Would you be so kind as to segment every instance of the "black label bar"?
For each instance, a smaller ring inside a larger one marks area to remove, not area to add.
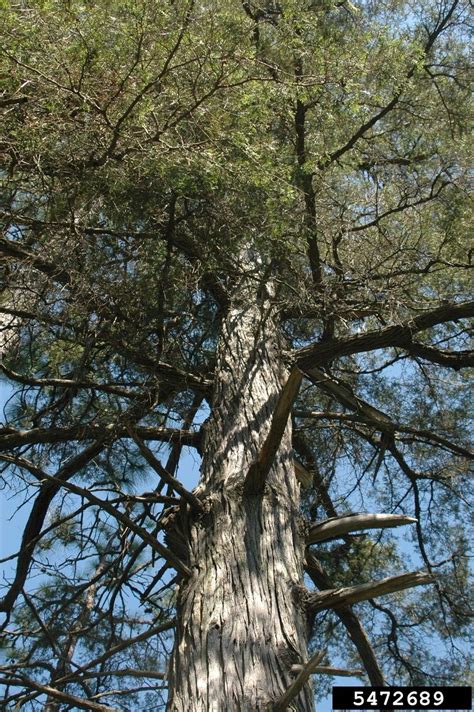
[[[433,686],[427,687],[348,687],[332,687],[332,702],[333,710],[453,710],[472,710],[472,687],[460,687]]]

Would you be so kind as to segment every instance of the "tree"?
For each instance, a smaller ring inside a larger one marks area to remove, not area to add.
[[[474,303],[468,300],[468,119],[467,2],[285,2],[278,3],[115,0],[97,4],[40,0],[2,5],[2,105],[4,116],[1,154],[4,288],[1,304],[5,379],[13,389],[1,435],[4,488],[30,506],[17,554],[7,562],[3,600],[5,651],[1,672],[5,703],[13,709],[126,709],[213,710],[314,709],[311,674],[335,674],[335,664],[362,668],[368,682],[461,682],[467,666],[463,638],[470,609],[467,598],[468,413],[464,376],[474,360],[467,341]],[[201,456],[199,483],[193,488],[178,469],[180,458],[192,448]],[[411,553],[391,532],[399,524],[414,532]]]

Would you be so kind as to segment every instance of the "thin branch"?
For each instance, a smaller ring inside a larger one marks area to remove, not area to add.
[[[37,387],[46,387],[51,386],[61,388],[71,388],[96,390],[109,393],[127,398],[135,398],[140,395],[137,391],[133,391],[127,388],[108,383],[102,384],[91,381],[83,381],[65,378],[36,378],[15,372],[4,365],[0,363],[0,370],[10,379],[22,384]]]
[[[165,632],[174,628],[176,624],[176,620],[172,619],[168,621],[152,628],[148,629],[132,638],[121,641],[111,648],[107,650],[101,655],[82,666],[78,666],[73,672],[70,672],[57,680],[57,684],[63,684],[74,679],[78,675],[88,676],[87,671],[91,668],[95,668],[110,660],[116,654],[139,642],[147,640],[151,637],[160,633]]]
[[[4,238],[0,238],[0,255],[17,258],[30,264],[36,269],[49,277],[54,279],[64,286],[71,284],[71,276],[63,267],[59,267],[55,264],[41,257],[34,253],[29,252],[20,246],[18,242]]]
[[[360,421],[377,427],[380,431],[395,432],[395,425],[391,419],[382,411],[376,408],[357,396],[349,385],[340,380],[329,375],[320,369],[314,367],[304,372],[311,382],[325,392],[330,394],[340,403],[344,406],[356,412]]]
[[[296,698],[308,681],[311,675],[315,670],[325,655],[325,651],[319,651],[314,654],[302,668],[297,677],[277,702],[272,706],[272,712],[283,712],[288,709],[292,701]]]
[[[325,159],[319,162],[318,166],[319,170],[324,170],[352,149],[361,138],[372,128],[394,109],[399,103],[402,96],[402,91],[398,91],[387,104],[357,129],[348,140],[344,144],[334,151]],[[428,37],[424,48],[424,52],[427,57],[440,34],[445,30],[460,0],[454,0],[451,6],[444,16],[439,21]],[[413,76],[417,65],[413,65],[405,75],[407,80]]]
[[[318,167],[320,171],[324,170],[353,148],[360,138],[361,138],[393,109],[396,107],[400,99],[401,94],[399,93],[392,98],[390,102],[383,107],[377,114],[375,114],[355,131],[345,144],[334,151],[325,159],[319,162]]]
[[[183,486],[182,483],[166,470],[150,449],[148,449],[137,433],[130,425],[128,431],[130,436],[138,447],[142,455],[146,461],[164,482],[172,488],[176,492],[182,496],[185,501],[195,510],[200,513],[204,513],[204,507],[200,500]]]
[[[88,500],[99,507],[102,510],[107,512],[114,518],[135,533],[164,559],[168,561],[178,572],[187,577],[191,575],[190,569],[170,550],[163,545],[143,527],[137,524],[125,514],[119,511],[115,505],[106,500],[96,496],[90,490],[77,486],[70,482],[62,481],[55,477],[42,473],[42,478],[51,484],[56,483],[75,494]]]
[[[349,677],[361,677],[363,674],[363,670],[359,669],[348,670],[346,669],[336,668],[329,666],[319,666],[314,669],[313,674],[320,674],[332,676]]]
[[[171,236],[166,223],[157,224],[156,229],[149,231],[118,230],[105,226],[91,226],[78,223],[71,224],[63,222],[51,221],[43,221],[23,215],[0,211],[0,216],[7,218],[16,224],[27,225],[37,228],[72,231],[93,237],[108,236],[123,239],[148,240],[162,240],[167,242],[186,257],[191,262],[202,261],[202,251],[199,244],[195,243],[189,235],[177,234],[175,230]],[[64,284],[69,284],[71,280],[70,274],[35,254],[25,250],[15,242],[5,239],[0,239],[0,253],[26,261],[33,265],[38,270]],[[202,284],[209,290],[216,301],[223,307],[227,306],[228,298],[227,294],[217,278],[212,272],[206,272],[202,277]],[[189,216],[185,215],[175,220],[175,224],[185,221]]]
[[[331,676],[350,677],[361,677],[364,671],[360,669],[354,669],[352,670],[337,668],[329,666],[323,666],[319,665],[313,669],[312,674],[319,674]],[[304,667],[301,665],[293,665],[291,668],[292,672],[299,672]]]
[[[68,704],[74,709],[92,710],[94,712],[120,712],[117,708],[102,704],[97,703],[80,698],[74,695],[68,694],[48,685],[44,685],[33,679],[25,676],[17,674],[17,678],[0,678],[0,683],[12,686],[25,687],[29,687],[43,694]]]
[[[120,668],[122,669],[108,670],[102,670],[98,672],[88,672],[81,675],[81,678],[86,679],[97,677],[141,677],[155,679],[166,680],[169,675],[165,672],[160,672],[152,670],[142,670],[131,668]]]
[[[410,202],[406,199],[401,199],[399,203],[396,207],[390,208],[383,212],[377,214],[375,218],[362,224],[357,224],[350,228],[350,232],[354,233],[366,230],[378,225],[383,220],[388,217],[408,210],[427,203],[439,197],[441,193],[450,183],[450,181],[442,181],[435,192],[435,185],[439,177],[439,174],[434,181],[429,194]]]
[[[43,525],[49,507],[54,497],[67,480],[100,453],[104,447],[105,436],[103,436],[72,458],[57,472],[56,477],[50,477],[48,481],[43,480],[48,479],[40,469],[34,466],[28,468],[37,479],[42,479],[43,483],[36,498],[24,529],[14,580],[4,598],[0,602],[0,611],[9,612],[14,604],[25,583],[37,539]]]
[[[336,420],[367,424],[388,435],[392,435],[396,432],[415,436],[416,440],[430,443],[470,459],[474,456],[473,452],[432,431],[419,428],[413,428],[390,419],[387,414],[375,408],[354,393],[349,385],[340,380],[336,381],[320,371],[326,379],[312,382],[320,388],[333,396],[342,404],[358,413],[353,415],[349,413],[337,413],[333,411],[319,411],[301,410],[293,412],[294,418],[313,418],[317,420]],[[301,429],[297,427],[296,432]]]
[[[363,423],[391,436],[396,432],[415,436],[415,439],[435,445],[470,459],[474,456],[473,452],[432,431],[409,426],[390,419],[388,415],[382,411],[375,408],[354,393],[349,385],[339,380],[332,379],[322,371],[317,371],[325,377],[318,381],[311,381],[325,392],[330,394],[343,405],[358,413],[353,415],[349,413],[338,413],[334,411],[322,411],[300,410],[293,412],[294,418],[313,418],[317,420],[337,420],[343,422]]]

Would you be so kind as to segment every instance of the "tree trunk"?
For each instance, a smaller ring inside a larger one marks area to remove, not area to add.
[[[246,474],[256,458],[268,432],[274,407],[288,374],[283,364],[282,348],[268,288],[253,289],[248,278],[239,286],[222,328],[218,357],[212,415],[206,428],[201,481],[198,492],[209,512],[189,526],[187,559],[193,575],[181,583],[178,599],[178,622],[171,674],[168,710],[184,712],[200,711],[237,712],[269,710],[295,678],[290,669],[292,665],[304,663],[307,657],[307,625],[301,598],[303,579],[303,535],[299,504],[299,484],[295,478],[289,422],[269,475],[264,494],[244,496],[243,487]],[[314,710],[312,690],[308,684],[295,700],[292,709],[307,712]]]

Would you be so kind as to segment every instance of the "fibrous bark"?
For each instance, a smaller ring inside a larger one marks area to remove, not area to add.
[[[170,681],[169,711],[182,712],[253,712],[270,708],[293,682],[292,664],[305,664],[307,639],[306,620],[297,593],[302,587],[303,540],[299,512],[299,485],[295,476],[291,445],[291,425],[287,424],[261,494],[247,494],[243,485],[250,468],[257,460],[270,429],[274,410],[288,376],[282,357],[282,345],[278,336],[268,289],[259,293],[245,277],[239,286],[222,327],[211,418],[205,429],[201,484],[197,493],[207,507],[208,513],[197,518],[190,528],[187,563],[192,572],[190,578],[181,582],[178,599],[178,622]],[[293,702],[294,709],[304,712],[313,710],[312,692],[308,683]]]

